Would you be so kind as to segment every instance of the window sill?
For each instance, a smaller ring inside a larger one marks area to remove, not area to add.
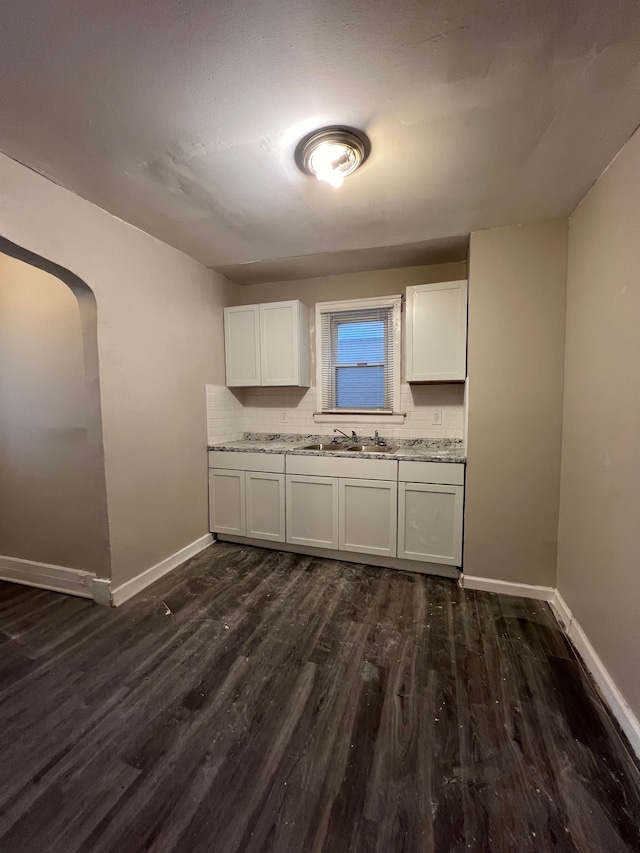
[[[338,423],[361,424],[382,424],[386,425],[395,424],[403,425],[406,415],[403,413],[394,413],[390,414],[380,413],[373,414],[357,413],[314,413],[313,417],[315,423],[324,424]]]

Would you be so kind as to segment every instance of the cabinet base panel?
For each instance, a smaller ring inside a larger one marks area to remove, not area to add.
[[[458,580],[462,574],[461,569],[447,565],[366,554],[356,552],[317,548],[277,542],[221,533],[214,535],[218,541],[227,542],[269,549],[354,563],[438,576]]]

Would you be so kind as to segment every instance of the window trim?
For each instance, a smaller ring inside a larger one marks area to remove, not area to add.
[[[372,418],[385,418],[399,414],[401,374],[401,321],[402,295],[389,296],[317,303],[315,307],[316,369],[317,416],[336,418],[367,415]],[[323,392],[322,343],[320,331],[321,327],[321,315],[336,312],[375,309],[378,308],[391,308],[394,333],[393,338],[392,410],[364,408],[355,408],[335,410],[326,410],[322,409]]]

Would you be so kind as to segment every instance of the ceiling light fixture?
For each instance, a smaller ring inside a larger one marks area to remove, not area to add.
[[[301,140],[296,148],[295,159],[298,166],[302,171],[337,188],[342,185],[344,177],[354,172],[368,157],[371,146],[367,136],[362,132],[348,127],[334,126],[312,132]]]

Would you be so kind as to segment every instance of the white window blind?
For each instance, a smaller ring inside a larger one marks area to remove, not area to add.
[[[318,306],[317,321],[317,335],[319,403],[322,412],[379,412],[390,413],[394,411],[399,377],[399,332],[400,300],[397,296],[380,305],[381,300],[361,300],[345,303],[330,303]]]

